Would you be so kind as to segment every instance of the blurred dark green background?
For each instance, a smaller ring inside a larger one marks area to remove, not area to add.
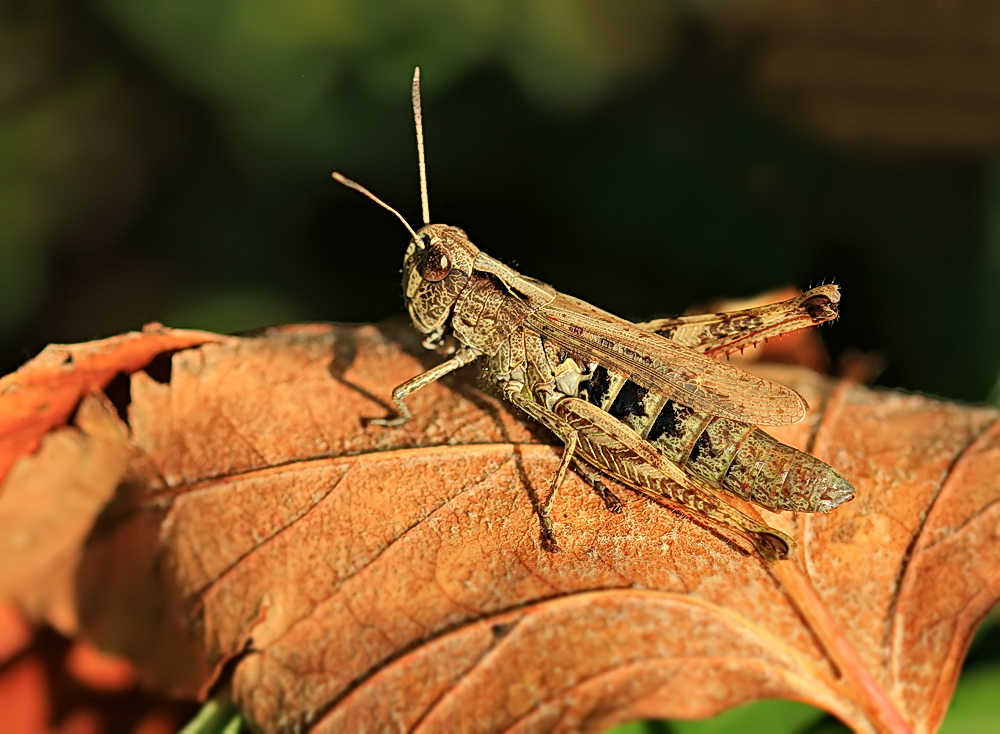
[[[468,1],[266,0],[215,1],[7,0],[0,8],[0,364],[8,372],[51,341],[81,341],[138,327],[146,321],[227,331],[301,320],[373,321],[401,312],[398,271],[408,235],[394,218],[329,179],[334,168],[366,184],[417,224],[420,216],[409,88],[413,65],[422,65],[432,219],[463,226],[480,248],[576,295],[635,320],[670,314],[720,296],[746,297],[779,285],[838,281],[844,290],[843,319],[822,332],[836,352],[847,347],[880,352],[888,361],[882,383],[974,401],[986,398],[1000,362],[1000,201],[1000,18],[989,28],[979,4],[913,9],[901,3],[759,2]]]
[[[364,183],[418,224],[420,215],[409,85],[414,64],[422,66],[432,219],[462,226],[481,248],[532,275],[626,317],[645,320],[722,296],[745,297],[782,285],[837,281],[844,288],[843,319],[822,332],[836,354],[848,348],[879,352],[888,362],[881,383],[973,401],[986,399],[1000,358],[1000,4],[830,1],[400,0],[5,0],[0,6],[0,373],[14,369],[50,341],[77,342],[137,328],[147,321],[225,331],[306,320],[371,321],[401,313],[399,270],[408,235],[390,215],[329,179],[335,168]],[[972,665],[996,690],[997,626],[981,636]],[[995,709],[989,693],[975,705]]]

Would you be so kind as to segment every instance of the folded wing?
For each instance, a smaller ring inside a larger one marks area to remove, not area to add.
[[[794,390],[749,373],[727,363],[715,360],[575,298],[559,293],[555,300],[530,316],[527,324],[585,362],[597,362],[626,376],[638,385],[698,411],[756,425],[776,426],[797,423],[806,415],[807,405],[802,397]]]

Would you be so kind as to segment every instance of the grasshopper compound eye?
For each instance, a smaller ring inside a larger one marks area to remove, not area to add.
[[[432,246],[429,250],[421,267],[421,275],[425,281],[435,282],[443,280],[452,270],[452,263],[447,249],[439,243]]]

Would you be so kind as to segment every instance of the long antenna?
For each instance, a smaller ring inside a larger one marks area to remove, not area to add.
[[[417,238],[416,233],[401,214],[376,196],[363,186],[337,172],[332,172],[333,179],[342,184],[363,194],[396,216],[404,225],[410,233],[413,238]]]
[[[411,92],[417,139],[423,223],[426,225],[430,224],[425,158],[422,119],[420,89],[420,68],[416,67],[414,73]]]

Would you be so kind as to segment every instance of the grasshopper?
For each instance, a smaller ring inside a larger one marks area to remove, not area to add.
[[[612,512],[621,512],[620,501],[602,482],[607,476],[649,496],[769,562],[787,558],[795,547],[791,538],[739,510],[724,499],[727,493],[774,511],[827,512],[854,497],[853,486],[833,468],[810,455],[782,444],[756,427],[794,424],[804,418],[808,406],[797,392],[715,359],[782,333],[836,319],[840,297],[837,285],[820,286],[782,303],[739,311],[632,323],[521,274],[478,249],[460,228],[430,223],[418,67],[413,77],[412,94],[419,162],[423,226],[415,232],[402,215],[359,184],[335,172],[334,179],[368,196],[400,219],[412,236],[404,257],[403,288],[407,310],[426,347],[448,355],[447,360],[394,388],[395,417],[369,419],[369,424],[400,426],[412,417],[405,398],[463,366],[480,359],[506,399],[552,431],[565,446],[545,502],[536,503],[543,549],[558,550],[549,508],[571,465],[588,481]]]

